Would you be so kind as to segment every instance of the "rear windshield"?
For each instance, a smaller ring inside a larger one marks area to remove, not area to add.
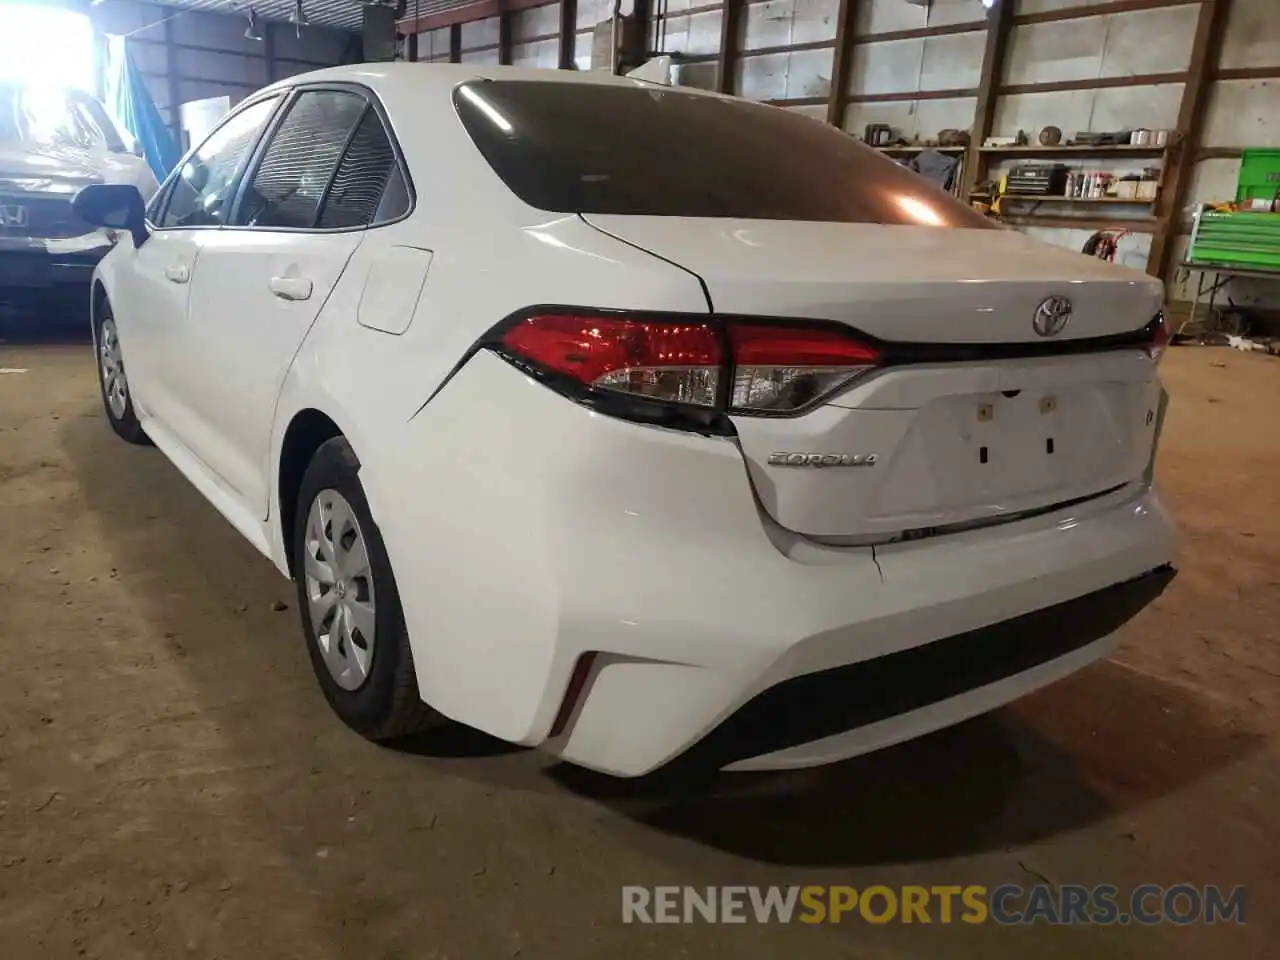
[[[457,87],[453,100],[464,126],[495,172],[527,205],[554,212],[895,224],[977,228],[992,226],[988,220],[914,174],[830,126],[780,108],[663,88],[582,83],[480,80]]]

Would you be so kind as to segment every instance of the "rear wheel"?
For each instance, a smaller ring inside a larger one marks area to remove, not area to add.
[[[96,322],[97,365],[100,388],[106,414],[113,431],[129,443],[147,445],[150,441],[135,414],[123,359],[123,353],[113,315],[109,305],[104,301],[99,309]]]
[[[337,437],[320,446],[303,476],[294,527],[293,557],[298,600],[311,663],[326,699],[345,724],[369,739],[384,740],[422,730],[439,718],[419,697],[413,662],[395,580],[379,531],[373,520],[358,476],[359,462],[345,438]]]

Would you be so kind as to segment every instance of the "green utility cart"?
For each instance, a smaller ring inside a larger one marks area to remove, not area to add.
[[[1188,263],[1239,267],[1258,270],[1280,270],[1280,212],[1270,212],[1280,210],[1280,149],[1251,149],[1244,150],[1236,197],[1238,212],[1202,212],[1196,218],[1187,256]]]

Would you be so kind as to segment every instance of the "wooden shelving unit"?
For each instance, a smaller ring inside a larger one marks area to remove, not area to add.
[[[879,146],[872,148],[889,156],[914,154],[930,150],[943,154],[960,156],[964,154],[969,148],[962,146],[939,146],[917,145],[896,145],[894,146]]]
[[[1002,156],[1051,159],[1056,158],[1076,158],[1080,159],[1117,157],[1126,156],[1136,158],[1162,158],[1168,150],[1168,146],[1136,146],[1123,145],[1066,145],[1048,146],[1038,145],[979,147],[978,152],[987,157],[998,157]]]

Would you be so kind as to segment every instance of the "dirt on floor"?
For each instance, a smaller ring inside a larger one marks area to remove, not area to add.
[[[1275,957],[1280,924],[1274,911],[1280,880],[1280,360],[1216,348],[1175,348],[1163,367],[1173,398],[1158,474],[1183,533],[1178,580],[1127,629],[1118,655],[1013,706],[931,737],[826,769],[769,776],[724,775],[701,787],[610,781],[454,727],[389,750],[361,741],[331,717],[310,673],[289,584],[232,530],[156,450],[124,446],[104,423],[88,346],[0,346],[0,943],[7,958],[432,958],[847,957]],[[905,924],[640,926],[621,923],[622,885],[959,884],[1178,884],[1248,886],[1247,925],[1015,927]]]

